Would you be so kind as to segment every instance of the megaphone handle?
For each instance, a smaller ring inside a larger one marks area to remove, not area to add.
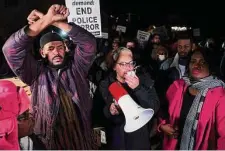
[[[121,110],[121,108],[117,101],[114,99],[113,100],[113,101],[117,110],[120,112]]]
[[[114,104],[117,106],[119,105],[115,99],[113,99]]]

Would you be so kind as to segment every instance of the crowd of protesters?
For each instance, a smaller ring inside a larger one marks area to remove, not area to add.
[[[175,150],[192,150],[225,149],[225,83],[225,65],[224,44],[216,43],[214,39],[209,39],[202,44],[197,42],[190,32],[186,31],[177,33],[173,38],[165,38],[162,33],[152,30],[148,41],[143,45],[134,37],[124,35],[116,31],[106,39],[95,38],[91,33],[72,23],[65,23],[70,11],[63,5],[52,5],[46,14],[34,9],[28,17],[28,24],[10,36],[7,41],[2,42],[0,73],[1,78],[0,83],[0,149],[24,149],[24,143],[21,139],[27,136],[32,142],[32,149],[76,149],[137,150],[164,149]],[[135,102],[143,108],[150,108],[154,110],[154,116],[148,123],[136,131],[129,133],[125,132],[124,128],[126,120],[123,112],[111,94],[108,88],[115,81],[121,84]],[[32,94],[31,98],[27,97],[22,90],[9,81],[3,79],[9,76],[17,76],[30,87]],[[98,145],[94,141],[96,136],[92,129],[97,127],[101,127],[105,133],[106,143]],[[67,32],[67,37],[62,37],[56,32],[52,32],[53,27]],[[129,71],[135,71],[135,76],[128,75]]]

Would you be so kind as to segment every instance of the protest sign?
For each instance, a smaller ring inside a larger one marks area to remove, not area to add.
[[[200,29],[198,28],[194,29],[193,30],[193,36],[195,37],[199,37],[200,35]]]
[[[104,39],[108,39],[108,33],[102,32],[102,38]]]
[[[146,43],[148,42],[150,35],[150,33],[149,32],[145,32],[140,30],[138,30],[137,35],[137,39],[140,46],[141,47],[143,48]]]
[[[78,25],[90,32],[95,36],[97,37],[101,37],[102,35],[101,28],[101,24],[100,7],[99,0],[65,0],[66,4],[70,11],[70,15],[68,16],[68,20],[69,22],[73,22]]]
[[[138,41],[148,41],[149,37],[150,37],[150,33],[148,32],[146,32],[139,30],[138,29],[137,36]]]
[[[124,33],[126,32],[126,27],[124,26],[118,25],[116,29],[116,31],[120,31]]]

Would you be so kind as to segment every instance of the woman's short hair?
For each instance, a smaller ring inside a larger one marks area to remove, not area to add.
[[[114,61],[115,61],[116,63],[119,58],[121,52],[127,51],[131,53],[132,55],[132,51],[129,49],[125,47],[121,47],[119,48],[115,51],[114,51],[112,56]]]

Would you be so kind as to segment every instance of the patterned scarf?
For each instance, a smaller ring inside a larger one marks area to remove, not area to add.
[[[181,139],[180,150],[192,150],[194,149],[195,137],[197,127],[200,113],[205,99],[205,97],[209,89],[212,89],[216,87],[225,87],[225,84],[220,80],[212,76],[210,76],[197,81],[192,81],[187,77],[182,78],[184,79],[187,85],[198,90],[199,92],[195,97],[195,98],[192,105],[186,118],[185,124],[183,129],[183,133]]]

